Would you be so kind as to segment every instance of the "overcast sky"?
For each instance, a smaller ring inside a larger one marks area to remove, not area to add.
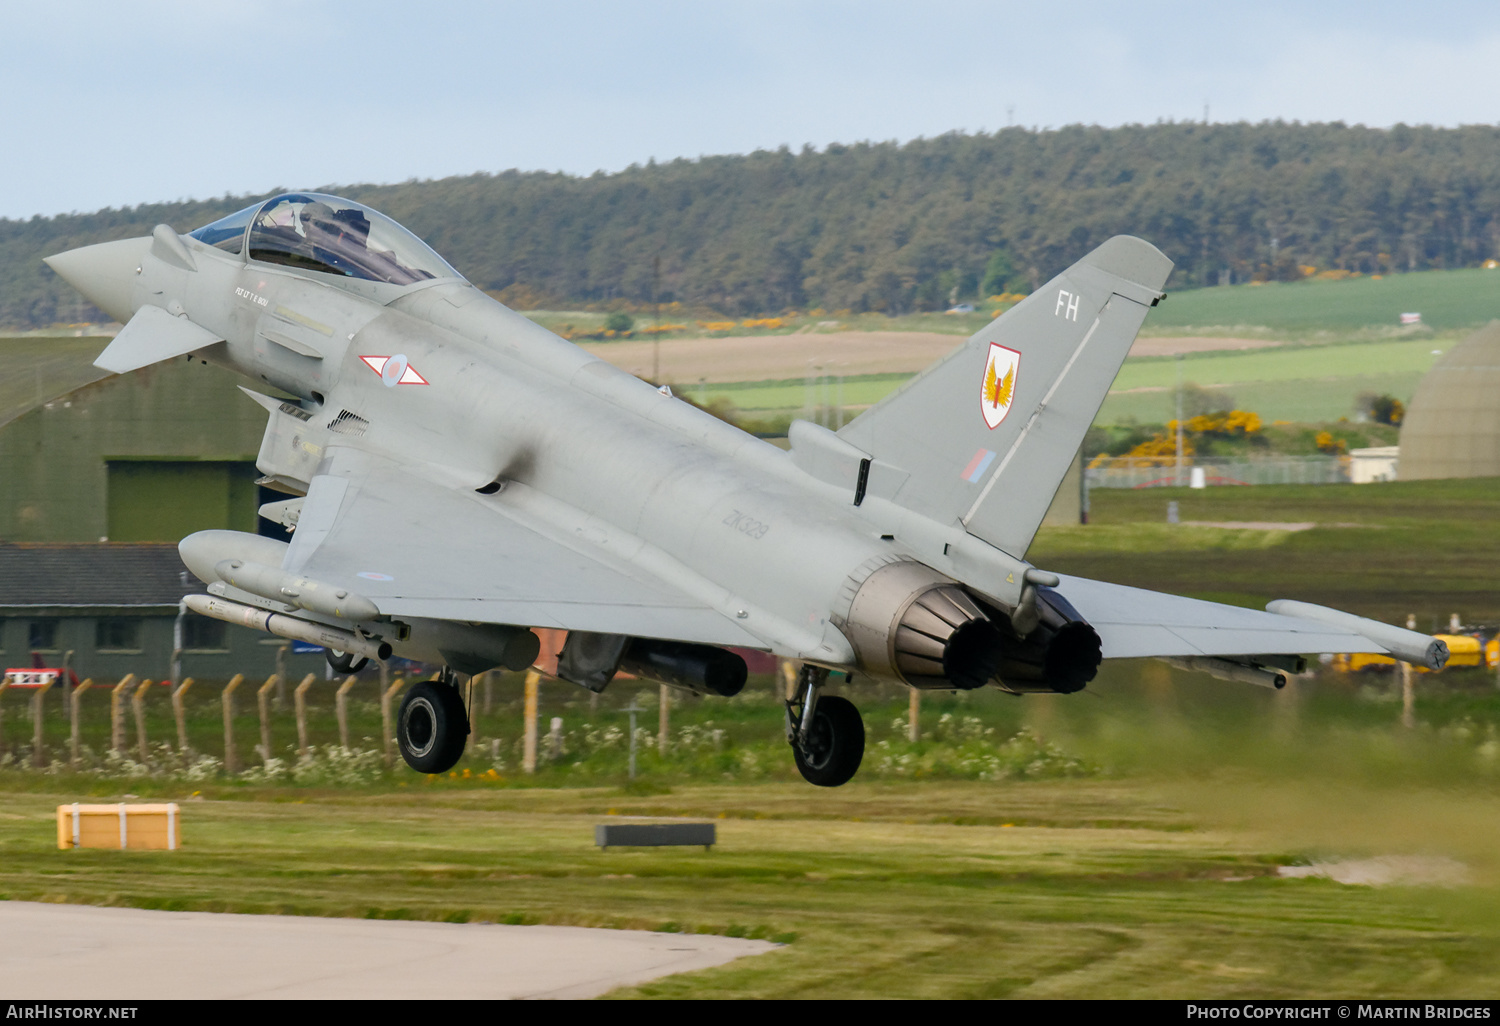
[[[1037,3],[861,0],[632,0],[321,2],[314,0],[0,1],[0,218],[292,187],[399,181],[514,168],[589,173],[669,158],[993,130],[1008,125],[1118,124],[1209,118],[1215,122],[1271,119],[1453,125],[1500,121],[1500,3],[1276,2],[1228,5],[1205,2]]]

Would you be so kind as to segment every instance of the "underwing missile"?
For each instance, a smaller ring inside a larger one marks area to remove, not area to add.
[[[386,642],[367,638],[354,632],[256,608],[226,599],[204,595],[189,595],[183,600],[188,608],[201,615],[260,630],[290,639],[303,641],[329,649],[383,660],[390,657],[393,648]]]

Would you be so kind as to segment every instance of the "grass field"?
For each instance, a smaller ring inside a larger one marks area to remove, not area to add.
[[[1223,390],[1238,408],[1253,410],[1268,421],[1323,422],[1356,415],[1356,400],[1361,393],[1390,394],[1408,403],[1422,377],[1462,335],[1422,333],[1406,338],[1373,337],[1291,344],[1266,349],[1189,353],[1180,360],[1183,382]],[[847,375],[841,385],[809,386],[804,376],[772,381],[710,383],[682,389],[698,403],[726,400],[754,416],[824,404],[861,408],[879,401],[908,377],[900,374]],[[1125,362],[1098,417],[1097,423],[1162,423],[1174,416],[1178,361],[1175,357],[1132,357]]]
[[[1424,325],[1441,332],[1476,327],[1500,316],[1500,271],[1468,269],[1354,278],[1340,281],[1320,280],[1173,291],[1169,283],[1167,301],[1154,309],[1148,321],[1151,333],[1189,332],[1207,328],[1232,329],[1254,327],[1293,336],[1321,332],[1347,333],[1396,328],[1402,312],[1421,312]]]
[[[1470,479],[1369,485],[1269,486],[1202,489],[1097,490],[1091,493],[1091,527],[1043,528],[1027,558],[1045,568],[1161,590],[1258,606],[1277,597],[1300,598],[1399,623],[1413,612],[1424,630],[1446,623],[1450,612],[1459,612],[1466,623],[1500,624],[1500,540],[1493,529],[1500,516],[1500,479]],[[1229,521],[1316,522],[1313,530],[1282,534],[1271,548],[1213,548],[1194,552],[1191,558],[1161,547],[1157,537],[1169,501],[1178,501],[1182,520],[1217,522]],[[1115,549],[1103,552],[1088,532],[1095,525],[1121,532]]]
[[[393,780],[354,787],[117,783],[113,789],[183,802],[185,848],[176,853],[56,852],[52,808],[81,797],[77,780],[6,773],[0,785],[0,891],[6,898],[190,910],[600,926],[710,932],[774,939],[788,946],[765,956],[620,992],[619,997],[1494,997],[1500,990],[1500,896],[1495,887],[1500,820],[1494,757],[1462,727],[1500,710],[1488,679],[1445,684],[1443,694],[1423,695],[1424,726],[1403,735],[1381,687],[1319,680],[1280,694],[1115,667],[1084,696],[932,698],[923,710],[929,735],[942,713],[989,722],[1018,718],[1100,768],[1080,777],[1036,780],[862,779],[836,792],[778,780],[747,784],[718,774],[648,770],[642,781],[563,786],[555,770],[532,786],[400,774]],[[720,831],[716,849],[593,849],[592,825],[619,816],[712,818]],[[1395,857],[1417,868],[1383,888],[1279,877],[1279,868]],[[868,722],[900,713],[904,702],[865,703]]]

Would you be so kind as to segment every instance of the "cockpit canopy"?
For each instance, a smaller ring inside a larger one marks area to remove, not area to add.
[[[335,275],[402,286],[431,279],[460,277],[440,256],[408,230],[373,209],[345,199],[318,193],[282,194],[191,232],[191,237],[230,253],[241,254],[248,240],[248,254],[251,259]]]

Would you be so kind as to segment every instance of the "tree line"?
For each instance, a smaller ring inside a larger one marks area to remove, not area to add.
[[[1176,122],[1113,128],[1010,129],[894,143],[865,143],[669,161],[587,176],[518,171],[331,189],[381,209],[423,237],[474,283],[522,306],[623,306],[663,301],[740,316],[812,308],[901,314],[1002,291],[1028,291],[1111,235],[1128,232],[1153,242],[1176,262],[1175,289],[1301,275],[1303,265],[1372,273],[1469,266],[1500,255],[1500,127],[1388,127],[1273,122],[1208,125]],[[0,326],[31,327],[98,317],[40,263],[41,256],[77,245],[147,233],[158,222],[187,232],[257,198],[229,197],[0,222]]]

